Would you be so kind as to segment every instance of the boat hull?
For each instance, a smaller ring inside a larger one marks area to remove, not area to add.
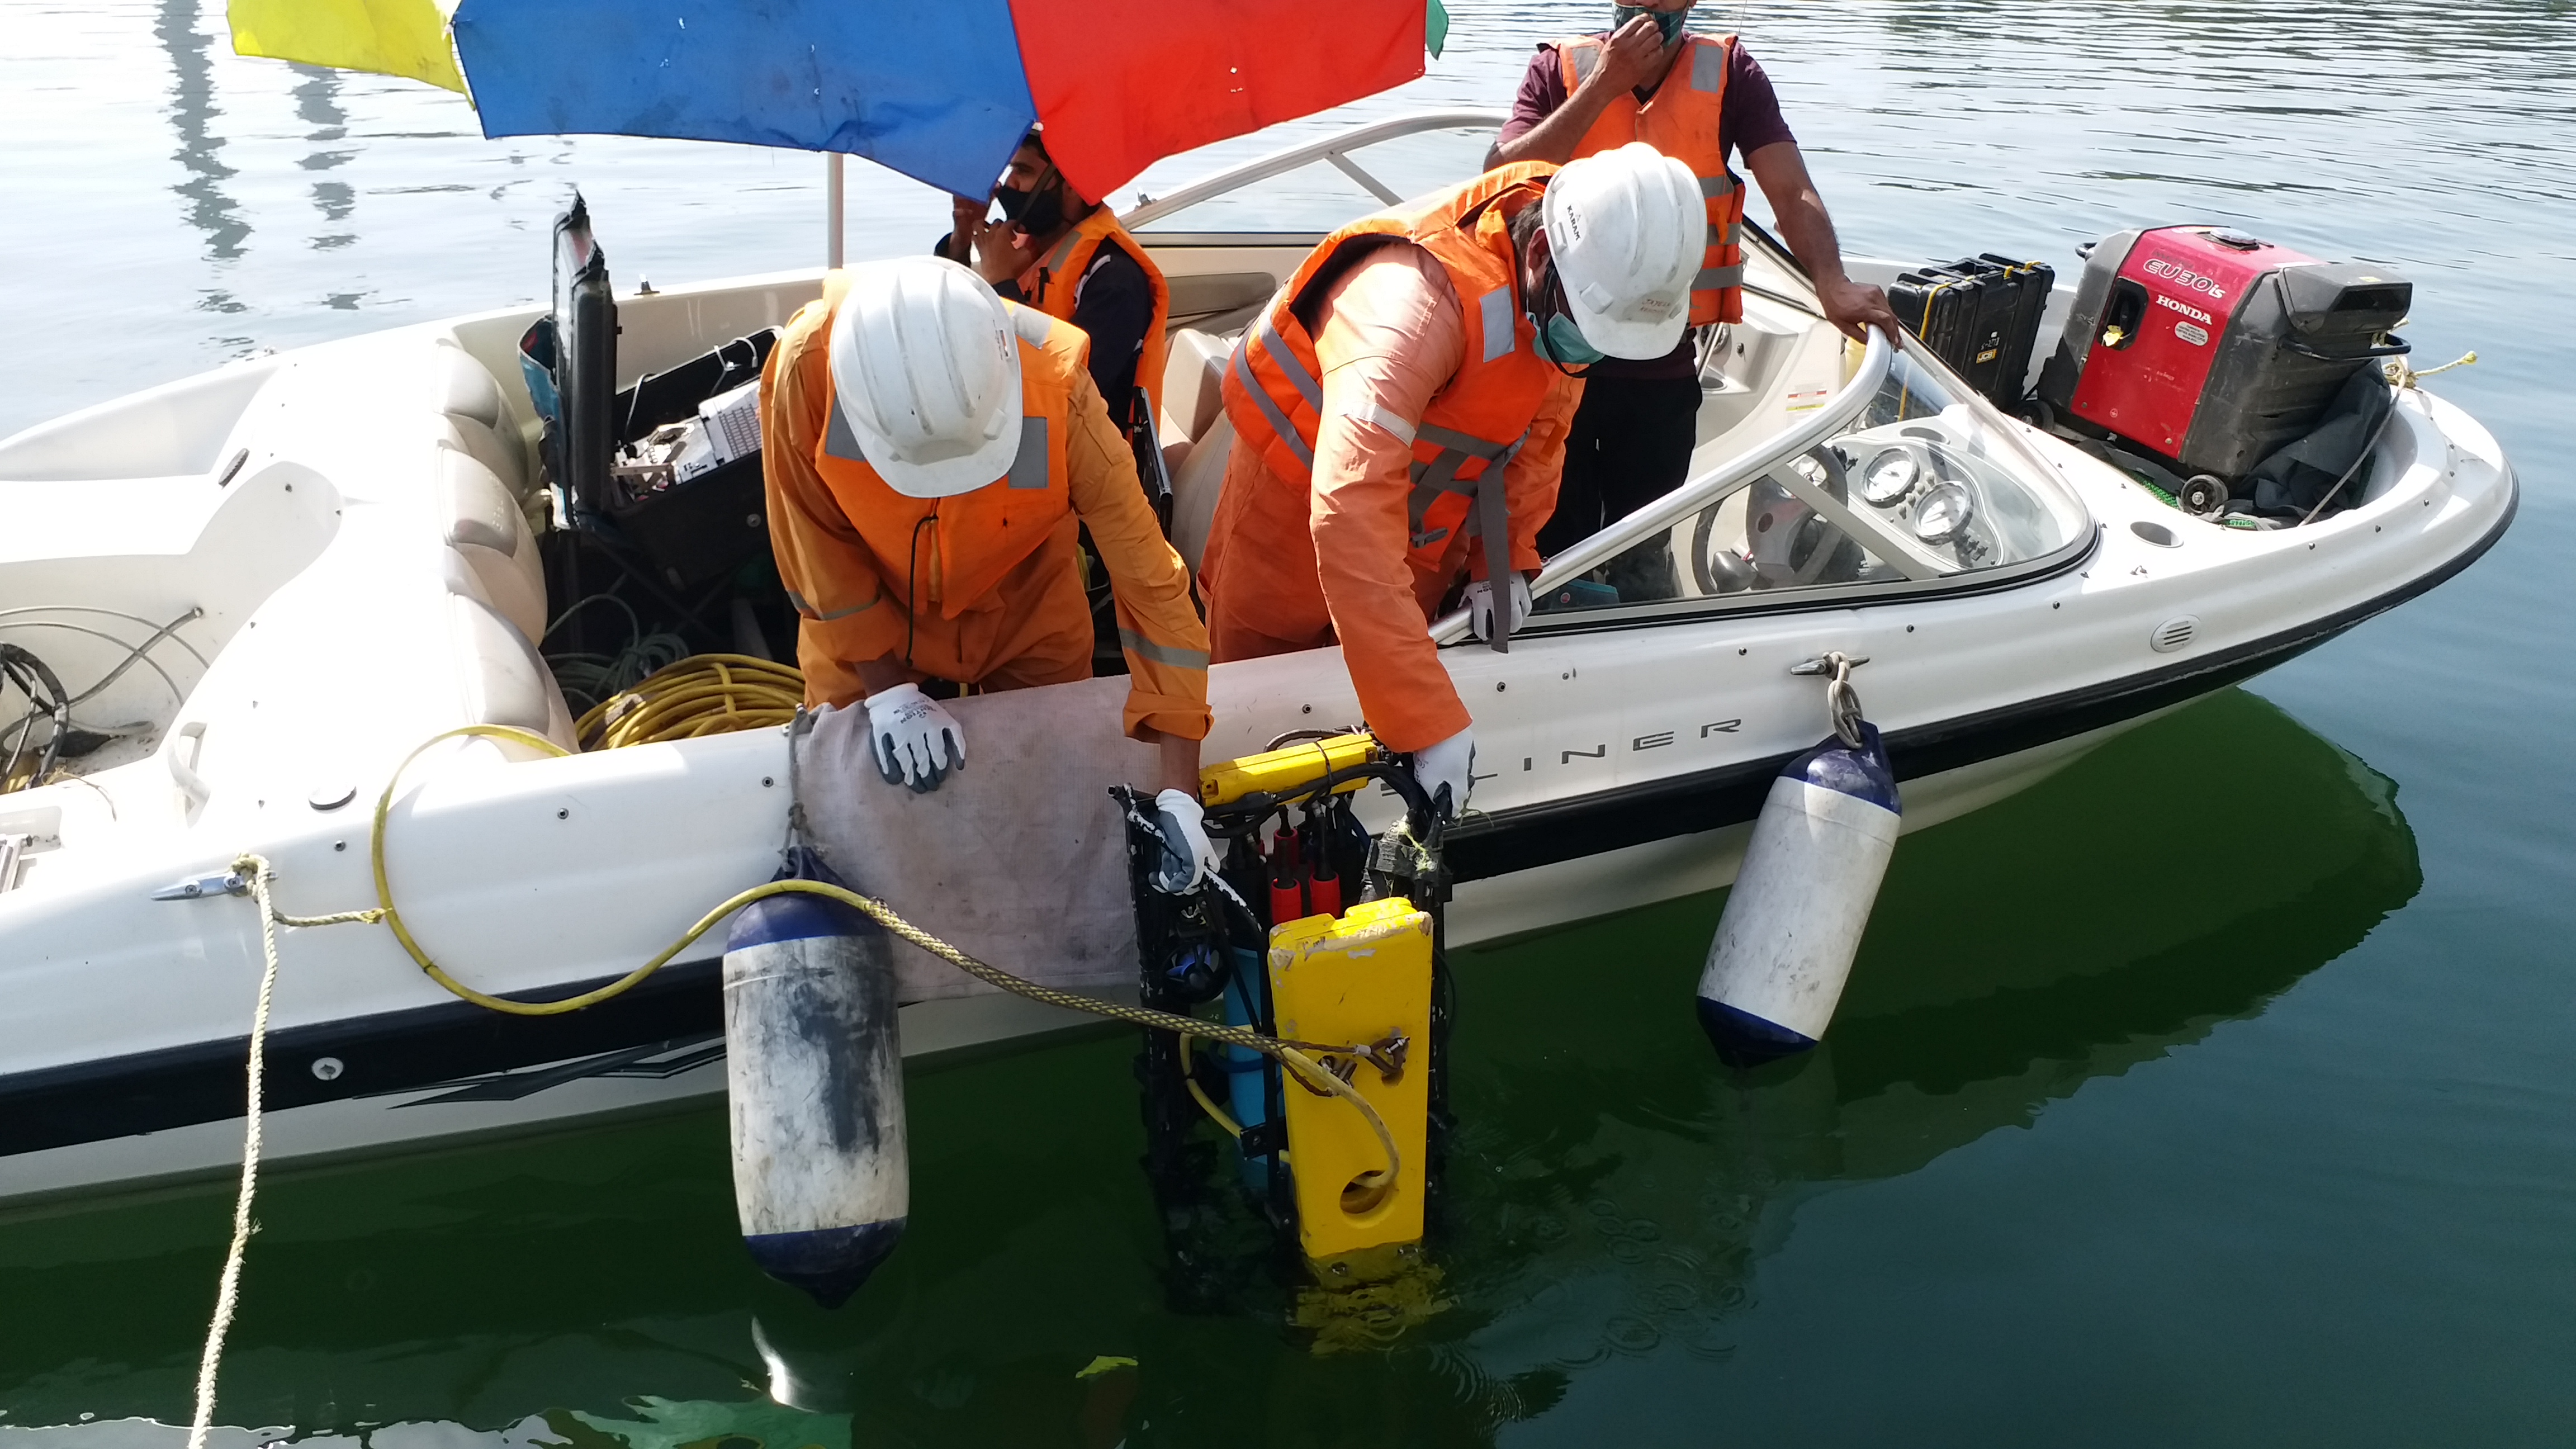
[[[2398,412],[2366,505],[2306,528],[2251,535],[2189,523],[2116,473],[2047,437],[2029,438],[2084,499],[2096,533],[2046,573],[1887,598],[1822,590],[1541,615],[1506,655],[1469,645],[1442,654],[1478,725],[1477,812],[1452,832],[1453,942],[1489,942],[1727,885],[1772,774],[1828,728],[1821,682],[1791,670],[1829,649],[1869,658],[1856,683],[1902,780],[1911,831],[2023,790],[2118,733],[2275,665],[2436,585],[2476,559],[2510,524],[2517,496],[2511,467],[2482,427],[2418,392]],[[32,807],[10,797],[48,847],[0,913],[0,1204],[222,1172],[238,1162],[246,1021],[260,962],[257,922],[242,899],[152,900],[255,849],[277,866],[282,909],[311,914],[373,903],[363,812],[400,757],[429,734],[518,709],[545,725],[546,699],[474,671],[494,599],[442,557],[437,480],[384,452],[389,437],[437,459],[525,429],[520,393],[480,394],[448,353],[499,365],[528,314],[517,311],[352,340],[270,360],[180,463],[209,465],[205,480],[145,480],[211,510],[212,531],[239,498],[312,523],[273,592],[216,609],[219,650],[186,701],[202,730]],[[393,803],[389,865],[412,927],[436,957],[483,990],[550,999],[621,976],[722,899],[774,870],[790,780],[784,734],[761,731],[547,760],[478,743],[440,747]],[[287,931],[269,1079],[269,1155],[285,1164],[421,1147],[680,1107],[722,1090],[721,1011],[711,944],[614,1001],[560,1018],[498,1017],[445,994],[379,926]],[[1361,715],[1338,649],[1218,666],[1209,758],[1252,753],[1285,731],[1356,725]],[[629,335],[673,353],[791,311],[814,283],[796,276],[678,291],[623,303]],[[976,995],[903,1007],[904,1054],[918,1058],[1083,1028],[1085,1020],[1013,998]],[[126,428],[116,406],[0,445],[0,486],[52,458],[84,456],[81,427]],[[210,474],[235,452],[251,458],[230,495]],[[349,378],[425,378],[414,392],[352,388]]]
[[[313,1094],[312,1062],[374,1058],[378,1070],[417,1075],[413,1084],[273,1108],[264,1117],[264,1160],[278,1166],[315,1165],[579,1127],[713,1104],[727,1088],[717,959],[677,961],[628,998],[588,1010],[590,1050],[545,1060],[525,1060],[532,1047],[503,1040],[490,1014],[461,1002],[288,1029],[271,1038],[271,1057],[304,1068],[293,1096]],[[237,1037],[83,1064],[67,1072],[0,1077],[1,1140],[0,1202],[9,1205],[182,1182],[236,1171],[243,1145],[243,1121],[182,1105],[238,1098],[248,1039]],[[1750,827],[1747,820],[1460,883],[1447,932],[1453,946],[1482,945],[1731,885]],[[1128,1029],[1004,994],[913,1002],[899,1010],[905,1059],[930,1059],[1079,1032]],[[1909,830],[1952,819],[2036,784],[2111,739],[2176,706],[2166,706],[2118,723],[1906,783]],[[25,1145],[37,1119],[95,1137],[39,1147]],[[307,970],[330,970],[332,962],[307,957]]]

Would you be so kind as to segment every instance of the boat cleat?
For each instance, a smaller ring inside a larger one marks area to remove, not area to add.
[[[246,896],[249,890],[249,880],[239,873],[228,871],[182,880],[155,891],[150,898],[156,901],[186,901],[220,895]]]

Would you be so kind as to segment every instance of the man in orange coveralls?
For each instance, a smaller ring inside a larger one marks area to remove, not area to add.
[[[1133,458],[1086,369],[1087,339],[1075,326],[1003,301],[972,271],[947,260],[917,257],[866,264],[827,276],[823,297],[793,317],[764,369],[761,403],[767,497],[776,562],[800,618],[798,653],[810,705],[865,706],[878,765],[888,781],[929,792],[965,760],[963,729],[933,694],[1027,687],[1089,678],[1093,631],[1075,558],[1077,529],[1086,523],[1113,586],[1120,639],[1133,679],[1122,721],[1130,737],[1160,743],[1166,840],[1178,822],[1191,866],[1213,862],[1197,805],[1199,747],[1209,728],[1207,637],[1189,595],[1186,569],[1162,535],[1135,475]]]
[[[1472,722],[1424,627],[1461,580],[1476,634],[1500,648],[1529,612],[1537,533],[1551,513],[1582,366],[1609,356],[1649,359],[1678,342],[1706,242],[1705,204],[1684,165],[1639,143],[1572,163],[1513,165],[1341,228],[1314,250],[1239,344],[1224,376],[1225,405],[1238,432],[1201,570],[1219,662],[1341,643],[1364,716],[1383,745],[1407,754],[1427,793],[1463,809],[1472,779]]]

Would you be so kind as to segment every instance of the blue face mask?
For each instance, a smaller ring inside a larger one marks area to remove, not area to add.
[[[1572,319],[1561,312],[1553,314],[1541,326],[1533,316],[1532,321],[1539,334],[1538,345],[1541,354],[1566,367],[1585,366],[1603,361],[1606,355],[1587,342]]]
[[[1687,10],[1655,11],[1640,7],[1614,4],[1612,31],[1617,30],[1640,16],[1647,16],[1655,21],[1667,45],[1683,32],[1688,17]]]

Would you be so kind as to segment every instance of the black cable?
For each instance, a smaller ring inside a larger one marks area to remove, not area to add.
[[[663,606],[673,611],[682,625],[694,627],[706,638],[719,639],[724,638],[651,573],[650,569],[627,557],[623,546],[612,542],[603,530],[591,529],[583,533],[619,571],[623,576],[634,581]]]
[[[1285,806],[1304,803],[1333,792],[1334,788],[1354,780],[1375,779],[1387,784],[1405,802],[1410,826],[1418,836],[1428,830],[1432,815],[1430,800],[1410,770],[1390,762],[1370,761],[1327,772],[1299,786],[1273,794],[1257,792],[1206,812],[1213,832],[1237,836]]]
[[[0,782],[14,775],[22,758],[38,712],[50,716],[55,726],[31,781],[40,781],[53,770],[70,730],[68,694],[56,673],[35,654],[15,645],[0,643],[0,675],[28,695],[31,704],[41,706],[22,720],[5,766],[0,766]],[[37,685],[43,685],[44,696],[38,694]],[[43,703],[48,695],[52,703]]]

